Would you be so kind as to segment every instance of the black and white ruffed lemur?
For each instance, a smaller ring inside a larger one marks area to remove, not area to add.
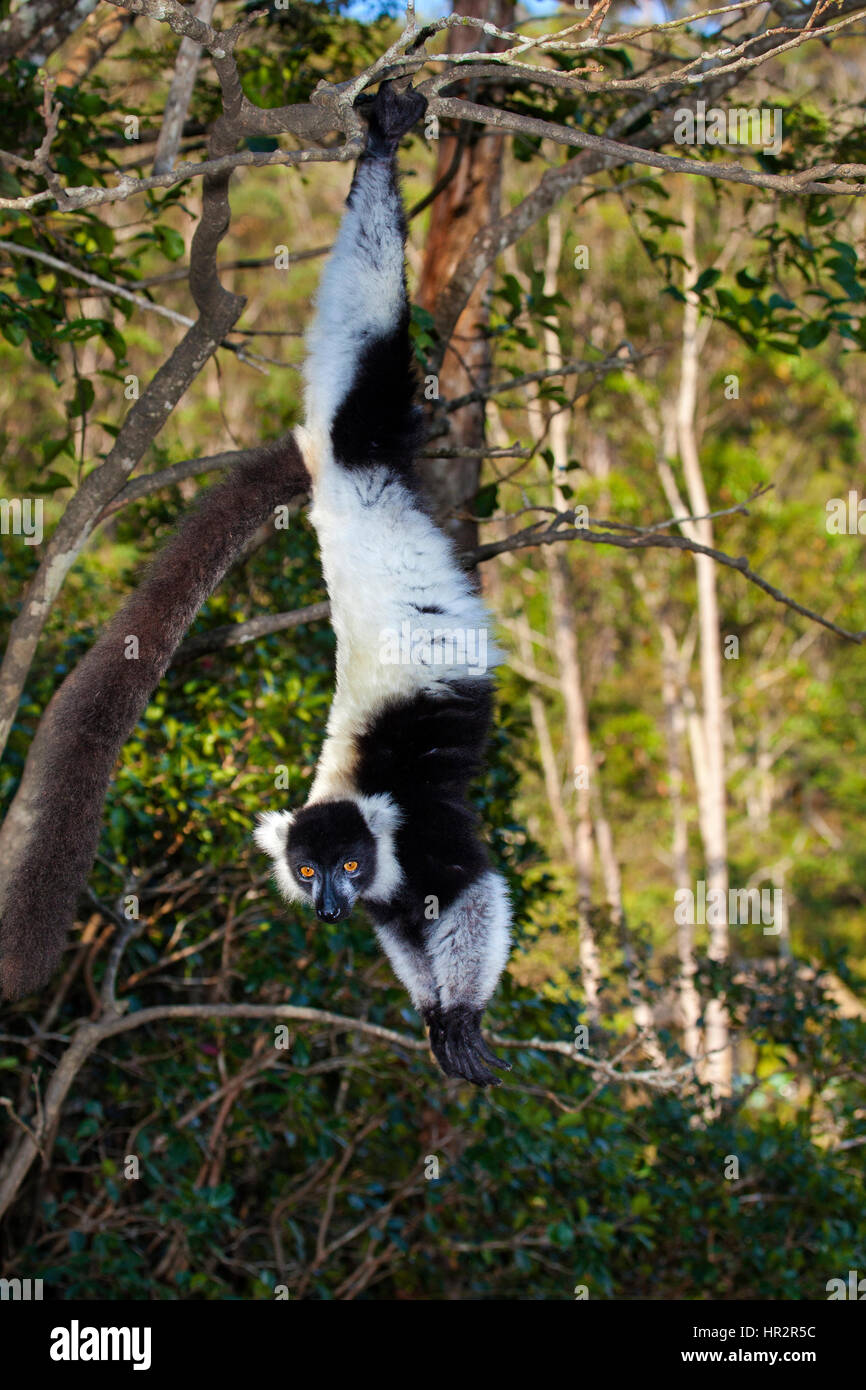
[[[424,508],[413,463],[419,435],[404,267],[405,219],[396,175],[398,141],[424,113],[424,98],[384,83],[367,111],[368,140],[356,170],[339,233],[320,285],[306,362],[306,423],[300,442],[313,482],[312,520],[318,535],[337,643],[336,689],[318,767],[307,803],[300,811],[274,810],[261,815],[255,840],[274,859],[276,883],[286,899],[311,902],[324,922],[343,920],[361,899],[392,965],[428,1026],[431,1047],[444,1072],[482,1086],[499,1083],[490,1065],[507,1069],[481,1038],[480,1020],[508,957],[510,912],[505,880],[491,869],[466,792],[480,764],[492,715],[489,618],[446,538]]]
[[[324,274],[309,342],[305,428],[291,436],[255,451],[200,502],[152,564],[140,587],[53,697],[34,741],[17,816],[26,847],[0,881],[0,982],[7,997],[19,997],[44,984],[56,967],[95,853],[102,806],[114,762],[197,611],[260,525],[308,484],[305,465],[313,481],[312,519],[318,533],[337,640],[337,681],[326,738],[309,799],[301,811],[268,810],[258,820],[256,843],[274,859],[276,884],[287,899],[311,902],[324,922],[340,921],[360,898],[374,922],[378,938],[428,1026],[432,1049],[445,1073],[483,1086],[499,1083],[490,1066],[506,1069],[481,1039],[480,1020],[508,956],[510,912],[505,882],[490,868],[467,797],[468,784],[480,766],[493,708],[488,614],[421,499],[413,461],[420,437],[404,271],[405,220],[396,177],[398,142],[423,114],[424,98],[383,83],[373,101],[363,98],[369,132],[335,247]],[[126,660],[126,637],[139,638],[139,660]]]

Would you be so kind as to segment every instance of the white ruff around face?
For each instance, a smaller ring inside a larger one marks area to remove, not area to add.
[[[373,883],[364,891],[364,898],[380,902],[388,902],[393,896],[403,880],[403,873],[396,854],[395,836],[402,819],[402,813],[391,797],[384,792],[370,796],[354,796],[355,801],[376,841],[377,869]]]
[[[309,900],[291,874],[286,859],[286,848],[289,832],[294,819],[293,813],[287,810],[262,812],[257,818],[257,822],[254,832],[254,840],[258,847],[272,858],[274,865],[274,878],[282,895],[286,900],[304,902]]]

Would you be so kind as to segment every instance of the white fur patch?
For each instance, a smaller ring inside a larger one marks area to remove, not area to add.
[[[403,879],[403,873],[396,855],[395,842],[396,831],[402,819],[402,813],[389,795],[383,793],[372,796],[357,796],[353,797],[376,841],[377,853],[377,871],[372,884],[364,893],[364,898],[386,903],[393,897]]]
[[[307,896],[296,882],[289,869],[286,859],[286,848],[290,829],[294,819],[293,813],[287,810],[263,812],[259,814],[253,836],[256,845],[274,860],[274,878],[281,894],[288,901],[308,901]]]
[[[509,954],[511,913],[506,884],[501,875],[489,870],[465,889],[436,922],[430,923],[426,943],[442,1006],[447,1009],[459,1004],[466,1004],[477,1009],[483,1008],[493,993]]]
[[[350,794],[358,737],[387,702],[443,689],[449,681],[483,677],[502,658],[489,636],[490,616],[455,558],[450,541],[417,505],[411,493],[383,467],[351,472],[340,467],[328,449],[316,481],[311,519],[317,531],[337,642],[337,682],[324,746],[310,798],[316,800]],[[466,648],[452,647],[443,661],[406,660],[399,639],[408,626],[422,647],[437,647],[435,632],[445,629],[470,636]],[[484,666],[473,664],[471,653],[484,650]],[[438,610],[428,615],[419,611],[427,606]]]
[[[284,856],[290,828],[294,819],[293,813],[287,810],[262,812],[258,816],[253,838],[258,847],[274,859]]]
[[[316,434],[302,425],[296,425],[293,431],[295,441],[301,453],[304,464],[313,483],[318,475],[322,452],[321,441]]]
[[[382,948],[388,956],[395,974],[408,992],[416,1009],[420,1012],[433,1006],[437,1001],[436,986],[429,961],[423,951],[405,940],[389,926],[376,927],[376,934]]]

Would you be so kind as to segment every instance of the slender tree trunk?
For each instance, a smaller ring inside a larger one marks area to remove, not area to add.
[[[708,556],[696,555],[701,683],[703,709],[701,754],[706,773],[703,824],[707,891],[720,890],[726,905],[728,901],[728,864],[726,814],[726,780],[720,632],[715,563]],[[699,459],[695,423],[699,358],[698,301],[689,293],[684,307],[680,383],[676,407],[677,441],[690,510],[693,516],[706,517],[710,507]],[[708,1001],[706,1013],[706,1076],[717,1096],[728,1094],[731,1086],[731,1061],[728,1014],[720,999]],[[699,273],[695,248],[695,201],[693,184],[686,184],[682,203],[684,274],[686,284],[694,283]],[[719,915],[723,920],[709,928],[708,954],[713,961],[727,961],[729,951],[727,911]],[[683,531],[708,547],[714,545],[712,521],[705,519],[683,525]]]
[[[546,794],[550,811],[564,852],[570,861],[574,851],[573,835],[562,793],[562,786],[551,733],[544,702],[535,688],[531,686],[528,697],[530,713],[538,745]],[[515,631],[521,658],[525,664],[532,664],[532,647],[529,625],[523,614],[517,620]]]
[[[201,47],[190,38],[184,37],[180,44],[171,85],[165,108],[163,121],[157,144],[153,167],[154,174],[169,172],[173,167],[177,157],[202,52]],[[210,23],[216,4],[216,0],[197,0],[191,9],[194,16],[205,23]]]
[[[672,627],[664,622],[661,626],[663,643],[662,690],[668,763],[672,827],[671,832],[672,874],[675,887],[685,889],[691,888],[688,847],[688,831],[684,795],[683,753],[686,720],[681,697],[682,679],[679,667],[677,646]],[[696,1059],[700,1050],[700,1001],[695,983],[694,925],[687,920],[677,925],[677,946],[679,965],[679,1000],[684,1049],[690,1059]]]
[[[685,680],[684,664],[673,626],[664,610],[664,602],[653,596],[642,572],[637,570],[635,576],[637,586],[653,616],[661,638],[661,681],[671,817],[671,860],[672,878],[675,889],[690,890],[692,886],[689,862],[687,813],[684,791],[684,757],[687,722],[683,699]],[[677,950],[679,965],[678,990],[680,1022],[684,1050],[692,1061],[700,1054],[700,1000],[695,983],[694,924],[684,921],[677,925]]]
[[[436,181],[453,172],[449,182],[433,203],[423,265],[417,291],[417,301],[432,313],[476,232],[499,217],[503,140],[494,133],[475,130],[457,135],[444,131],[438,142]],[[483,332],[489,317],[486,302],[493,272],[487,272],[479,281],[455,326],[437,373],[439,397],[453,398],[488,384],[490,364],[489,343]],[[474,522],[459,515],[477,491],[480,469],[478,458],[424,460],[425,483],[434,508],[460,549],[470,549],[478,542]],[[472,449],[483,445],[485,432],[484,401],[466,406],[449,417],[449,443]],[[466,0],[460,12],[508,28],[513,20],[513,0]],[[473,29],[458,27],[449,31],[448,51],[455,54],[489,46],[492,50],[501,45]]]
[[[589,1017],[597,1021],[600,1009],[601,962],[592,920],[595,837],[593,823],[596,773],[583,688],[574,610],[570,593],[570,575],[567,558],[558,547],[543,548],[544,561],[548,571],[552,633],[566,717],[566,738],[575,791],[575,830],[572,843],[577,884],[578,906],[579,954]],[[567,462],[568,417],[564,411],[545,418],[543,406],[536,400],[530,412],[530,425],[539,439],[546,423],[554,464],[553,503],[557,506],[565,505],[561,490]],[[561,220],[554,214],[549,218],[548,249],[546,260],[545,293],[554,294],[562,242]],[[621,912],[618,888],[610,873],[611,858],[605,855],[606,887],[613,912]],[[559,359],[559,341],[551,329],[544,334],[547,365],[556,365]],[[609,835],[604,846],[609,850],[611,843]]]

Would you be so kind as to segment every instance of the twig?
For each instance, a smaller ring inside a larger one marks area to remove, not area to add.
[[[183,665],[209,653],[256,640],[263,636],[327,618],[330,613],[330,602],[322,601],[297,610],[271,615],[263,615],[240,623],[223,625],[188,639],[179,647],[172,662],[174,666]]]
[[[709,556],[718,563],[735,570],[779,603],[806,618],[821,625],[846,640],[861,645],[866,641],[866,630],[848,630],[793,599],[764,579],[751,568],[745,556],[735,557],[682,536],[670,536],[643,532],[634,527],[631,534],[612,533],[587,527],[563,528],[560,515],[558,522],[542,533],[534,526],[502,540],[491,542],[463,553],[463,564],[470,567],[505,552],[570,540],[578,540],[593,544],[610,545],[631,550],[654,548],[675,549]]]

